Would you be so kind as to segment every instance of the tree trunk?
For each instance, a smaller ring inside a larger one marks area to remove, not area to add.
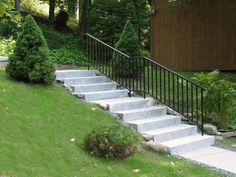
[[[49,20],[52,24],[54,22],[55,12],[54,14],[55,8],[55,0],[49,0]]]
[[[86,25],[87,19],[88,9],[90,2],[90,0],[83,0],[82,10],[81,17],[79,23],[79,35],[82,36],[83,36],[86,31]]]
[[[76,0],[78,1],[75,3],[77,3],[76,6],[76,20],[79,21],[80,17],[80,8],[79,3],[80,5],[80,0]]]
[[[20,12],[20,0],[15,0],[15,10],[18,12]]]

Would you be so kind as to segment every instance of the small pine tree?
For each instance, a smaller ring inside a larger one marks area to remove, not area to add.
[[[135,32],[133,26],[130,22],[129,20],[128,20],[125,25],[123,31],[119,40],[115,45],[115,48],[131,57],[135,57],[140,56],[140,49],[138,41],[138,37]],[[138,75],[142,70],[142,65],[143,67],[142,61],[141,61],[137,58],[133,58],[129,59],[113,54],[112,64],[113,68],[115,74],[121,77],[130,77],[134,78],[138,76]]]
[[[52,62],[50,61],[48,51],[47,45],[44,37],[40,29],[32,16],[30,14],[25,18],[21,33],[19,35],[16,42],[16,46],[13,52],[13,54],[9,59],[9,64],[7,65],[6,72],[12,77],[18,80],[27,82],[36,83],[50,83],[54,81],[55,77],[54,72],[55,70]]]

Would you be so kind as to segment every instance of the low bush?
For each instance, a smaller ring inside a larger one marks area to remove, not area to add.
[[[135,153],[139,148],[142,139],[140,135],[136,133],[132,130],[125,126],[118,124],[114,125],[101,127],[95,129],[85,137],[84,143],[87,150],[93,154],[106,158],[113,159],[123,159],[128,157]]]

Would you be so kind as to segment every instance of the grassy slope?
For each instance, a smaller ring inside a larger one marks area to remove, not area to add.
[[[113,123],[115,122],[113,118],[105,112],[96,107],[95,112],[90,105],[82,103],[65,91],[59,86],[43,86],[39,85],[33,86],[9,80],[5,75],[4,71],[0,70],[0,158],[0,172],[10,175],[24,177],[32,177],[36,176],[51,177],[66,177],[79,176],[83,177],[128,176],[162,176],[202,176],[206,177],[211,176],[221,176],[201,167],[192,165],[186,162],[167,155],[162,155],[144,150],[132,157],[123,161],[116,161],[106,160],[94,157],[84,152],[82,143],[84,137],[93,127]],[[77,142],[71,143],[70,138],[75,138]],[[138,173],[133,172],[133,169],[141,169]]]

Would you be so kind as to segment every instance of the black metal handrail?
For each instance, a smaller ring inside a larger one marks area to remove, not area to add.
[[[87,41],[88,63],[89,63],[88,68],[93,67],[117,82],[122,86],[129,90],[129,94],[131,97],[131,92],[134,91],[139,92],[145,99],[147,94],[160,102],[166,105],[187,118],[192,122],[196,124],[203,135],[204,115],[204,94],[205,88],[198,84],[186,78],[164,66],[146,57],[139,56],[135,57],[131,57],[129,56],[89,34],[87,34]]]

